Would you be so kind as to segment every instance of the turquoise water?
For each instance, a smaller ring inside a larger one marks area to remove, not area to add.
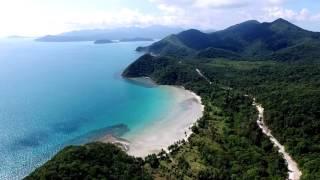
[[[65,43],[42,43],[29,40],[0,40],[0,179],[20,179],[54,155],[58,150],[67,145],[85,141],[87,135],[102,131],[107,131],[114,125],[125,125],[132,131],[138,131],[143,124],[153,120],[167,112],[169,105],[173,99],[168,91],[162,88],[149,88],[129,83],[121,78],[120,74],[125,67],[141,55],[134,51],[136,47],[147,44],[142,42],[95,45],[89,42]],[[126,132],[122,127],[120,135]]]

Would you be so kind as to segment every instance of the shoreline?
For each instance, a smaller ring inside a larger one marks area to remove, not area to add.
[[[168,147],[178,141],[183,140],[187,140],[192,133],[191,127],[203,116],[204,108],[201,97],[195,93],[184,88],[180,86],[158,85],[154,84],[158,88],[164,88],[166,91],[170,91],[172,98],[175,98],[174,103],[172,104],[168,113],[161,116],[149,123],[144,125],[145,126],[138,131],[126,134],[120,138],[116,137],[111,137],[107,135],[97,141],[108,143],[112,143],[117,145],[127,152],[130,155],[138,157],[145,157],[150,154],[154,153],[158,153],[162,150],[168,151]],[[139,84],[145,78],[139,80]]]

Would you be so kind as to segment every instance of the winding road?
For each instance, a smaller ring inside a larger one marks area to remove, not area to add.
[[[289,170],[288,175],[288,179],[291,180],[299,180],[302,174],[303,173],[299,170],[298,165],[290,155],[285,151],[285,147],[279,143],[279,142],[271,133],[271,131],[267,126],[264,121],[264,109],[261,104],[256,103],[255,97],[253,100],[254,100],[253,104],[257,109],[259,113],[257,121],[258,126],[260,127],[265,135],[269,137],[270,141],[274,144],[274,146],[278,148],[278,152],[282,154],[287,164],[288,170]]]
[[[203,74],[199,69],[196,69],[196,71],[198,74],[199,75],[203,78],[211,85],[213,83],[208,79],[210,78],[208,78],[204,75]]]
[[[264,114],[264,109],[261,104],[259,104],[257,103],[255,98],[253,98],[253,104],[257,109],[259,113],[257,121],[257,123],[259,127],[266,136],[268,136],[268,137],[273,144],[274,146],[278,148],[278,152],[283,155],[283,157],[287,164],[289,172],[288,173],[288,180],[300,180],[302,173],[299,168],[297,162],[291,157],[289,153],[286,152],[285,148],[271,133],[271,131],[265,123],[264,121],[264,117],[263,112]],[[204,75],[203,74],[199,69],[196,69],[196,72],[203,78],[211,85],[212,83],[209,78]],[[249,95],[244,95],[247,96]]]
[[[257,109],[259,114],[258,115],[257,123],[259,127],[262,131],[270,140],[273,144],[274,146],[278,148],[278,152],[283,155],[284,160],[285,159],[288,169],[288,180],[300,180],[302,173],[299,168],[297,163],[294,160],[286,151],[284,146],[280,144],[280,143],[271,133],[271,131],[265,123],[264,120],[264,109],[261,104],[256,103],[256,99],[254,97],[253,99],[253,104]],[[212,83],[209,78],[204,75],[199,69],[195,69],[198,74],[202,77],[211,85]],[[249,95],[244,95],[247,96]]]

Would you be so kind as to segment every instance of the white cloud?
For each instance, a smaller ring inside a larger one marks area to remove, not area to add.
[[[280,17],[288,20],[300,26],[309,30],[318,31],[319,31],[320,25],[319,27],[320,19],[320,13],[311,13],[308,9],[304,8],[298,11],[292,11],[294,10],[278,7],[273,7],[275,8],[267,9],[266,8],[266,12],[264,16],[264,20],[272,20]]]
[[[269,3],[273,5],[277,5],[282,4],[286,1],[284,0],[268,0],[268,4]]]
[[[280,17],[296,22],[320,22],[320,14],[314,14],[304,7],[299,10],[294,10],[285,8],[286,2],[291,0],[196,0],[147,0],[153,5],[158,8],[158,12],[146,12],[136,9],[125,8],[106,11],[91,9],[84,11],[71,10],[52,8],[44,8],[39,5],[40,0],[32,0],[38,3],[29,3],[32,1],[10,0],[0,0],[0,36],[13,34],[24,35],[35,35],[54,34],[66,31],[93,28],[110,28],[126,26],[145,26],[158,24],[162,25],[179,26],[187,28],[212,29],[221,29],[236,23],[251,19],[256,19],[262,21],[271,21]]]
[[[13,1],[1,1],[0,8],[0,35],[20,34],[23,29],[23,33],[29,35],[34,35],[39,33],[37,32],[49,32],[60,31],[65,29],[61,27],[61,23],[57,19],[62,17],[58,14],[54,17],[49,15],[51,12],[45,11],[38,7],[31,7],[27,2],[23,1],[19,2]]]
[[[272,21],[278,18],[284,18],[294,22],[307,21],[315,21],[320,18],[320,14],[317,16],[313,15],[307,8],[302,8],[297,11],[290,9],[284,8],[285,3],[289,3],[290,0],[215,0],[149,0],[156,4],[161,11],[166,15],[170,14],[171,18],[175,19],[174,23],[185,26],[189,26],[199,28],[221,29],[239,22],[251,19],[256,19],[262,21]]]
[[[249,4],[249,0],[196,0],[195,2],[195,6],[203,8],[209,7],[207,8],[218,8],[216,9],[223,8],[237,8],[250,5]]]
[[[91,11],[87,12],[77,11],[68,11],[56,9],[50,10],[24,2],[19,2],[19,6],[16,6],[16,0],[4,2],[0,1],[0,36],[17,35],[36,36],[50,34],[55,34],[72,30],[102,28],[111,28],[129,26],[144,26],[156,24],[172,24],[170,15],[156,16],[133,9],[123,8],[116,11]]]
[[[251,0],[149,0],[152,2],[157,4],[164,5],[171,7],[175,6],[176,7],[193,8],[191,7],[206,8],[218,8],[216,9],[223,8],[235,8],[244,6],[249,5],[250,1]]]
[[[287,19],[293,21],[309,21],[313,19],[314,19],[308,9],[304,8],[299,11],[293,11],[293,10],[280,7],[270,7],[272,8],[267,8],[265,9],[266,13],[266,16],[264,16],[268,19],[282,18]]]
[[[309,18],[313,21],[317,21],[320,22],[320,13],[318,14],[316,14],[310,17],[312,18]]]

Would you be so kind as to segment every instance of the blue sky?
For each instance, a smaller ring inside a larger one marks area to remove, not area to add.
[[[103,28],[110,28],[134,26],[145,26],[156,25],[177,26],[185,28],[212,29],[222,29],[234,24],[251,19],[255,19],[261,21],[272,21],[281,17],[307,29],[316,31],[320,31],[320,0],[22,0],[0,0],[0,36],[17,35],[38,36],[48,34],[55,34],[72,30]]]
[[[298,11],[302,8],[306,8],[310,10],[312,12],[318,13],[317,12],[317,10],[319,14],[320,10],[320,2],[319,2],[315,0],[296,0],[294,1],[287,1],[287,3],[285,5],[286,8],[292,9],[296,11]]]

